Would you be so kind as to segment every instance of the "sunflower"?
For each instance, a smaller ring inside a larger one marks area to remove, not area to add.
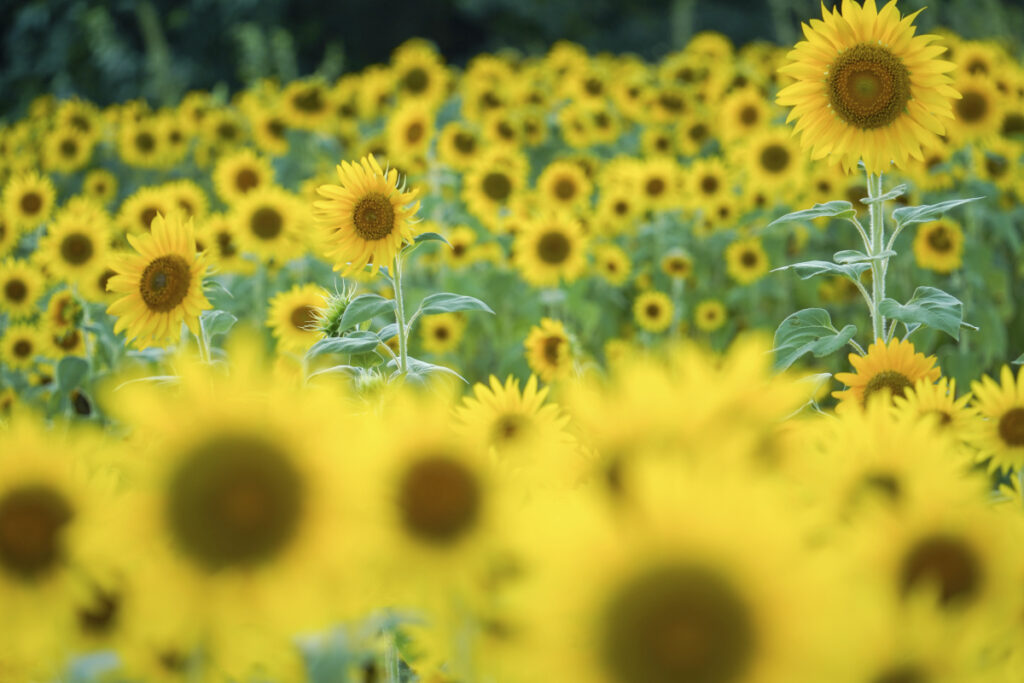
[[[255,269],[256,265],[253,261],[245,259],[238,243],[238,228],[230,216],[219,213],[210,215],[196,227],[197,250],[204,251],[210,261],[211,269],[222,272],[241,273],[248,273]]]
[[[336,169],[342,185],[322,185],[317,191],[325,200],[314,202],[314,213],[321,225],[321,232],[327,258],[333,262],[336,270],[342,270],[345,274],[358,272],[371,263],[374,274],[383,265],[390,265],[406,240],[411,242],[417,232],[413,220],[420,204],[415,199],[417,190],[406,191],[396,170],[383,171],[372,154],[357,163],[342,162]]]
[[[633,315],[636,322],[641,328],[649,332],[658,333],[667,330],[672,323],[674,315],[674,307],[672,301],[665,293],[656,291],[648,291],[640,294],[635,300],[633,306]]]
[[[757,236],[735,240],[725,249],[725,257],[728,275],[741,284],[745,285],[756,281],[769,271],[769,262],[761,241]]]
[[[721,112],[720,121],[723,142],[729,143],[736,141],[741,141],[748,136],[765,127],[771,118],[771,111],[770,106],[761,90],[752,86],[732,91],[721,103]]]
[[[82,139],[96,139],[101,136],[103,124],[100,112],[94,103],[74,98],[61,102],[54,116],[55,122],[58,127],[67,127],[76,131]]]
[[[670,129],[666,127],[657,126],[653,126],[645,129],[641,135],[641,146],[644,156],[660,156],[662,155],[674,157],[676,155],[675,140]]]
[[[614,286],[621,286],[628,281],[632,266],[628,254],[620,247],[614,244],[604,244],[594,249],[594,260],[597,271],[608,283]]]
[[[287,136],[288,127],[284,117],[276,109],[269,109],[262,106],[257,106],[249,113],[254,142],[263,153],[279,157],[286,156],[289,151],[289,142]]]
[[[429,103],[439,103],[448,93],[449,75],[442,59],[433,45],[423,40],[414,39],[405,42],[393,52],[391,62],[391,66],[401,97],[423,101]]]
[[[541,380],[548,382],[568,376],[573,364],[573,352],[571,343],[562,322],[548,318],[543,318],[538,325],[532,327],[524,343],[527,361],[531,370],[539,376]]]
[[[1002,98],[989,78],[976,76],[962,76],[956,80],[955,86],[962,96],[954,105],[955,123],[950,126],[950,138],[960,145],[974,141],[985,142],[996,135],[1002,122]]]
[[[961,267],[964,242],[963,230],[957,221],[945,217],[938,221],[918,225],[913,245],[917,266],[943,274],[947,274]]]
[[[1003,365],[998,383],[987,375],[972,383],[973,404],[984,419],[975,435],[970,439],[980,452],[980,457],[991,457],[990,467],[1008,469],[1012,467],[1019,468],[1024,466],[1024,369],[1018,372],[1016,379],[1008,366]]]
[[[653,210],[663,210],[681,205],[679,189],[681,177],[681,171],[678,165],[674,160],[666,158],[652,158],[644,161],[638,170],[637,177],[641,197],[645,204],[646,208]]]
[[[82,189],[83,194],[91,198],[104,205],[108,204],[114,200],[117,196],[118,184],[116,176],[106,169],[93,169],[88,172],[83,180]]]
[[[70,289],[64,289],[51,295],[46,307],[43,320],[47,328],[53,331],[62,332],[78,327],[83,319],[84,309],[82,303]]]
[[[88,164],[93,152],[95,140],[83,137],[80,132],[75,129],[69,127],[55,129],[46,136],[43,145],[43,154],[44,166],[48,171],[68,174],[76,172]]]
[[[169,199],[182,214],[185,219],[192,218],[199,220],[204,219],[209,209],[209,198],[205,190],[192,180],[186,179],[181,179],[167,183],[163,187]]]
[[[6,365],[10,370],[25,370],[32,366],[37,356],[42,355],[44,346],[42,337],[38,328],[35,324],[21,323],[7,325],[5,333],[0,337],[0,364]]]
[[[56,191],[49,177],[33,171],[12,177],[4,187],[2,201],[7,229],[17,235],[33,229],[48,218],[55,204]]]
[[[610,186],[601,191],[595,211],[595,220],[601,225],[605,226],[606,233],[619,234],[627,232],[634,227],[637,217],[642,213],[643,203],[637,196],[635,191],[632,187]]]
[[[188,153],[193,137],[188,125],[181,115],[172,111],[165,111],[158,115],[158,134],[162,137],[164,151],[162,162],[165,167],[170,167],[182,163]]]
[[[82,283],[95,276],[96,269],[106,265],[111,239],[110,220],[105,211],[90,200],[71,201],[57,213],[39,244],[38,257],[52,276],[69,282]]]
[[[115,333],[125,330],[129,341],[139,347],[172,343],[179,337],[182,321],[194,334],[199,335],[199,318],[201,311],[212,307],[202,291],[202,279],[206,269],[205,259],[195,251],[193,221],[183,222],[180,217],[165,218],[160,214],[153,220],[151,233],[127,237],[135,252],[120,256],[114,265],[116,273],[107,284],[109,291],[123,295],[107,307],[107,313],[116,316]]]
[[[737,159],[747,171],[749,182],[754,186],[783,191],[787,188],[804,186],[803,174],[805,166],[804,158],[799,145],[795,143],[788,129],[775,127],[764,129],[746,139],[736,149]]]
[[[1018,177],[1015,171],[1021,158],[1023,145],[1019,142],[999,137],[992,139],[984,147],[974,146],[972,153],[975,173],[982,179],[990,182],[1002,191],[1012,191],[1019,181]]]
[[[535,286],[555,286],[561,281],[572,282],[581,275],[586,265],[585,255],[587,241],[579,221],[565,214],[552,213],[544,217],[529,221],[517,235],[514,244],[514,260],[524,279]]]
[[[827,157],[842,164],[848,172],[856,168],[858,160],[863,159],[869,174],[887,172],[891,158],[901,168],[909,157],[918,158],[926,130],[940,135],[946,132],[939,118],[953,118],[951,99],[958,97],[947,74],[956,67],[953,63],[936,59],[946,48],[932,44],[939,36],[914,36],[913,15],[901,19],[894,0],[878,11],[874,0],[865,0],[863,7],[850,0],[843,0],[842,9],[824,10],[822,21],[813,20],[804,29],[807,40],[799,42],[788,56],[789,63],[778,70],[797,81],[778,92],[777,103],[792,108],[788,120],[795,121],[803,146],[810,149],[813,160]]]
[[[438,314],[423,316],[420,323],[420,330],[421,344],[424,351],[435,354],[442,354],[451,352],[457,349],[462,340],[467,322],[464,316],[457,313],[442,313]]]
[[[444,262],[456,269],[464,267],[475,262],[474,246],[477,242],[478,238],[477,232],[471,227],[467,225],[457,225],[449,232],[448,239],[451,249],[446,251],[442,251]]]
[[[118,131],[118,153],[122,161],[130,166],[142,168],[158,168],[164,163],[165,141],[159,130],[159,122],[156,117],[148,116],[138,120],[127,119],[123,121]]]
[[[214,186],[219,197],[227,204],[233,204],[250,192],[273,184],[274,174],[269,160],[247,148],[243,148],[219,158],[213,172]]]
[[[300,255],[303,248],[302,238],[308,211],[305,205],[293,194],[276,185],[271,185],[247,194],[236,202],[231,215],[240,251],[258,256],[264,262],[274,261],[283,263]]]
[[[315,328],[320,315],[319,311],[325,306],[326,291],[320,286],[313,284],[295,286],[288,291],[279,293],[270,300],[267,324],[271,328],[280,350],[296,353],[303,353],[323,334]]]
[[[730,173],[721,159],[716,157],[707,157],[695,161],[685,172],[685,204],[692,209],[698,209],[705,208],[720,197],[731,194],[732,190]]]
[[[707,114],[699,113],[694,113],[683,118],[675,127],[676,147],[684,156],[698,156],[708,143],[717,139],[717,122],[713,120]]]
[[[707,332],[713,332],[721,328],[725,323],[727,319],[727,312],[723,303],[716,299],[706,299],[697,304],[694,314],[695,325],[702,331]]]
[[[869,346],[867,355],[863,356],[851,353],[848,358],[855,371],[854,373],[836,373],[835,378],[846,385],[847,389],[833,393],[834,397],[839,399],[844,406],[864,406],[872,396],[884,390],[894,397],[904,396],[907,389],[914,387],[917,382],[924,380],[935,383],[941,375],[941,369],[935,365],[937,357],[916,352],[911,342],[894,338],[887,345],[880,339]]]
[[[121,203],[115,221],[123,230],[130,234],[144,234],[150,232],[152,222],[158,214],[169,216],[176,208],[168,194],[164,189],[158,186],[149,186],[140,188]]]
[[[438,158],[446,164],[458,170],[467,170],[477,160],[481,145],[477,135],[461,121],[454,121],[446,124],[442,127],[438,138],[437,147]]]
[[[434,135],[434,113],[425,105],[416,101],[410,101],[399,106],[391,114],[386,125],[387,147],[395,159],[402,161],[426,155]]]
[[[976,408],[970,404],[973,395],[969,392],[958,398],[956,394],[956,379],[943,377],[936,383],[921,380],[911,388],[906,389],[903,396],[894,396],[893,401],[898,415],[920,421],[929,421],[941,432],[948,433],[958,444],[962,444],[973,437],[981,425]]]
[[[499,152],[491,152],[479,158],[466,172],[463,178],[462,195],[468,210],[488,226],[494,225],[502,212],[506,209],[524,185],[529,168],[527,160],[522,155]]]
[[[694,266],[692,257],[686,252],[679,249],[670,251],[663,256],[660,262],[660,268],[665,275],[675,280],[686,280],[692,276]]]
[[[8,259],[0,264],[0,311],[6,312],[10,318],[15,320],[30,317],[37,312],[36,302],[43,293],[45,282],[38,269],[24,260]]]
[[[541,196],[549,205],[558,209],[570,210],[589,206],[592,192],[592,185],[589,179],[579,165],[565,161],[555,161],[546,167],[541,173],[537,180],[537,189]]]
[[[329,121],[332,113],[329,103],[328,93],[325,85],[317,79],[294,80],[284,88],[281,95],[282,115],[288,126],[305,130],[317,130]]]

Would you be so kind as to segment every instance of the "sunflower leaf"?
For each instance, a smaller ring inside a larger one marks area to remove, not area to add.
[[[902,227],[913,224],[926,222],[937,219],[947,211],[957,206],[985,198],[983,197],[974,197],[955,199],[936,204],[896,208],[891,214],[898,227]]]
[[[873,261],[891,257],[896,255],[896,251],[887,250],[875,255],[869,255],[864,252],[856,250],[842,250],[835,253],[833,256],[834,261],[839,264],[849,264]]]
[[[414,243],[417,244],[428,241],[440,241],[451,247],[451,245],[445,237],[438,233],[432,232],[426,232],[420,234],[415,237]]]
[[[921,286],[916,289],[912,297],[904,305],[890,298],[883,299],[879,307],[880,312],[887,317],[901,322],[908,326],[915,324],[925,325],[942,331],[959,341],[959,329],[966,325],[963,321],[962,303],[957,298],[942,290],[933,287]]]
[[[810,220],[823,217],[834,217],[844,219],[850,219],[856,217],[856,212],[851,202],[840,200],[819,204],[815,204],[812,208],[790,213],[782,216],[769,223],[766,227],[769,228],[781,223],[788,222]]]
[[[87,361],[81,357],[69,356],[60,360],[56,369],[56,379],[59,392],[69,392],[73,389],[79,387],[88,372],[89,367]]]
[[[406,377],[416,382],[423,383],[432,374],[442,374],[456,377],[464,383],[469,385],[469,382],[460,374],[454,370],[445,366],[432,364],[412,357],[407,357],[407,370]],[[398,367],[398,360],[392,359],[386,364],[385,368],[397,373]]]
[[[1014,360],[1010,362],[1015,365],[1019,365],[1024,364],[1024,354],[1023,353]]]
[[[232,328],[237,321],[237,317],[225,311],[219,310],[209,310],[201,312],[200,321],[201,329],[205,340],[208,346],[215,336],[227,334]]]
[[[366,353],[374,350],[381,341],[375,333],[367,331],[355,331],[346,336],[339,338],[335,337],[319,340],[306,353],[306,359],[329,353],[346,354]]]
[[[391,323],[381,328],[377,333],[378,337],[385,342],[398,334],[398,327],[397,323]]]
[[[860,274],[871,267],[867,262],[860,262],[845,264],[815,260],[792,264],[775,268],[772,272],[791,270],[796,270],[801,279],[806,280],[818,275],[829,274],[841,275],[855,281],[859,281]]]
[[[494,314],[493,310],[485,303],[473,297],[451,293],[437,293],[425,297],[419,307],[418,314],[426,315],[449,312],[466,311],[482,311]]]
[[[376,294],[363,294],[351,300],[344,312],[339,323],[339,330],[345,331],[361,323],[388,312],[395,313],[395,301]]]
[[[908,184],[900,184],[884,194],[874,198],[868,197],[861,198],[859,201],[864,204],[871,205],[869,204],[888,201],[904,195],[908,189]]]
[[[854,325],[848,325],[838,331],[832,323],[828,310],[817,308],[812,308],[795,312],[782,321],[776,331],[773,344],[776,357],[775,367],[780,370],[788,369],[795,361],[810,352],[816,357],[822,357],[833,353],[849,343],[858,331]]]

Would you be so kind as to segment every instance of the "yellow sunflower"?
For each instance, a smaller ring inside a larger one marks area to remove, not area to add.
[[[211,269],[224,272],[247,273],[253,271],[257,265],[252,261],[245,259],[238,243],[238,230],[234,220],[228,215],[219,213],[209,215],[204,221],[200,222],[196,229],[197,250],[204,251],[210,261]]]
[[[195,182],[187,178],[166,183],[163,187],[172,203],[182,212],[185,219],[192,218],[199,220],[205,218],[209,208],[209,198],[204,189]]]
[[[165,140],[160,134],[158,118],[150,116],[137,120],[129,119],[123,120],[118,132],[118,153],[122,161],[128,165],[143,168],[156,168],[164,164]]]
[[[950,138],[960,145],[974,141],[985,142],[996,135],[1003,120],[1002,116],[1003,98],[989,78],[977,76],[962,76],[956,80],[955,86],[962,96],[954,105],[955,123],[950,125]]]
[[[151,234],[127,236],[135,252],[121,255],[114,264],[115,274],[107,283],[109,291],[123,295],[107,308],[108,313],[117,317],[114,328],[115,333],[126,330],[129,341],[139,347],[172,343],[179,337],[182,321],[195,334],[199,335],[199,317],[202,311],[211,307],[202,290],[202,279],[206,269],[205,257],[196,253],[192,220],[183,223],[180,217],[165,218],[160,214],[153,220]]]
[[[705,332],[713,332],[721,328],[725,323],[727,319],[727,312],[723,303],[716,299],[704,300],[697,304],[694,314],[695,325],[701,330]]]
[[[45,325],[51,330],[61,332],[67,331],[78,326],[83,318],[84,310],[82,304],[69,288],[55,293],[51,296],[47,304],[44,316]]]
[[[632,265],[628,255],[625,250],[614,244],[604,244],[594,249],[594,256],[595,266],[599,274],[610,284],[617,286],[625,284],[629,277]]]
[[[8,259],[0,264],[0,311],[6,312],[10,318],[15,320],[30,317],[37,312],[36,302],[43,293],[45,283],[39,269],[22,260]]]
[[[746,170],[751,185],[777,191],[784,191],[788,188],[800,187],[804,185],[803,173],[805,166],[804,157],[799,145],[795,142],[787,129],[774,127],[765,129],[747,138],[737,147],[736,156]]]
[[[543,381],[548,382],[568,376],[573,364],[572,348],[568,335],[562,322],[548,318],[543,318],[539,325],[532,327],[524,343],[527,361],[531,370],[539,376]]]
[[[423,316],[420,323],[420,336],[423,350],[430,353],[439,354],[448,353],[457,349],[462,340],[467,322],[464,316],[457,313],[439,313],[441,314]]]
[[[972,382],[973,404],[984,419],[972,441],[979,448],[981,457],[991,457],[990,467],[1017,468],[1024,466],[1024,368],[1020,369],[1015,379],[1009,367],[1004,365],[1001,370],[999,384],[986,374],[980,381]]]
[[[463,199],[469,211],[486,225],[491,228],[497,221],[500,215],[509,205],[525,184],[529,165],[527,160],[522,155],[498,151],[482,156],[464,173],[462,191]]]
[[[294,80],[286,86],[281,95],[282,114],[288,126],[307,130],[315,130],[321,127],[330,120],[332,113],[325,84],[316,79]]]
[[[664,255],[660,262],[660,267],[663,273],[672,279],[685,280],[691,277],[693,273],[693,259],[689,254],[681,250],[672,250]]]
[[[118,185],[117,179],[115,175],[105,169],[93,169],[88,172],[83,181],[82,190],[85,195],[95,200],[104,205],[108,204],[114,200],[117,195]]]
[[[304,246],[302,240],[308,212],[306,205],[295,195],[275,184],[250,192],[236,202],[231,215],[240,250],[257,256],[264,262],[272,261],[283,263],[300,255]]]
[[[416,233],[414,219],[420,203],[415,199],[418,190],[406,191],[396,169],[383,170],[373,156],[369,155],[357,163],[344,162],[336,168],[342,185],[323,185],[316,190],[325,199],[314,203],[314,213],[320,224],[325,254],[335,267],[346,274],[358,272],[371,263],[374,274],[383,265],[390,265],[406,241],[412,241]]]
[[[72,201],[59,211],[48,227],[46,235],[40,240],[38,256],[52,276],[74,283],[84,283],[95,276],[96,269],[106,265],[111,240],[110,219],[103,209],[88,200]]]
[[[48,134],[44,141],[43,156],[44,166],[47,170],[68,174],[77,171],[85,166],[89,161],[92,155],[95,143],[94,139],[84,138],[79,131],[71,127],[57,128]]]
[[[269,161],[264,157],[257,155],[247,147],[219,158],[213,172],[214,185],[219,197],[227,204],[233,204],[251,191],[271,185],[274,179],[273,170]]]
[[[323,334],[315,327],[320,316],[319,311],[325,306],[326,292],[323,288],[315,284],[295,285],[288,291],[279,293],[270,300],[267,324],[271,328],[280,350],[303,354]]]
[[[442,58],[432,44],[419,39],[414,39],[405,42],[394,51],[391,62],[395,80],[402,97],[433,103],[441,102],[448,93],[449,75]]]
[[[901,168],[909,157],[919,158],[921,145],[929,131],[940,135],[946,132],[940,118],[953,119],[951,99],[959,97],[948,74],[956,65],[937,58],[946,48],[932,44],[939,36],[914,36],[913,15],[902,19],[893,0],[879,11],[874,0],[866,0],[862,6],[850,0],[843,0],[842,9],[823,10],[823,20],[813,20],[804,29],[807,40],[799,42],[788,56],[789,63],[778,70],[797,81],[779,91],[777,103],[792,108],[788,120],[797,120],[796,131],[801,133],[804,147],[810,148],[812,159],[828,158],[840,162],[849,173],[862,158],[870,174],[886,172],[892,159]]]
[[[925,380],[919,381],[911,388],[907,388],[903,396],[894,396],[893,401],[898,415],[916,420],[929,421],[941,432],[945,432],[961,446],[973,438],[981,426],[976,408],[970,404],[972,397],[970,391],[957,398],[955,379],[943,377],[936,384]]]
[[[25,370],[32,366],[37,356],[42,355],[44,347],[43,340],[39,329],[35,324],[21,323],[7,325],[5,333],[0,337],[0,364],[6,365],[10,370]]]
[[[726,248],[725,255],[728,275],[741,284],[749,284],[756,281],[768,272],[769,268],[768,256],[765,252],[760,238],[752,237],[735,240]]]
[[[589,206],[592,192],[592,185],[581,167],[575,163],[564,161],[555,161],[546,167],[541,173],[537,180],[537,189],[542,197],[549,205],[558,209],[570,210]]]
[[[527,222],[522,230],[517,234],[514,245],[514,260],[524,279],[536,286],[555,286],[561,281],[572,282],[582,274],[586,264],[585,258],[587,241],[579,221],[566,214],[551,214],[545,217]]]
[[[50,178],[33,171],[10,178],[4,188],[2,205],[5,212],[6,227],[16,234],[20,234],[35,227],[47,219],[54,206],[56,198],[56,191]]]
[[[716,200],[732,193],[730,173],[721,159],[716,157],[707,157],[695,161],[685,172],[685,205],[692,209],[705,209]]]
[[[938,221],[919,225],[913,244],[914,255],[918,266],[943,274],[947,274],[961,267],[964,242],[963,231],[959,223],[952,219],[944,218]]]
[[[720,122],[723,140],[727,142],[740,141],[747,136],[764,127],[771,118],[770,106],[760,88],[749,86],[744,88],[733,91],[724,98],[721,104],[721,117]]]
[[[916,352],[911,342],[894,338],[887,344],[879,340],[869,346],[867,355],[863,356],[852,353],[848,357],[855,373],[836,373],[835,378],[847,386],[846,390],[833,392],[834,397],[839,399],[844,406],[863,406],[874,395],[883,390],[889,392],[891,397],[904,396],[907,389],[914,387],[917,382],[924,380],[935,383],[941,375],[941,369],[935,365],[937,357]]]
[[[634,320],[643,329],[649,332],[657,333],[665,331],[671,325],[674,314],[674,307],[672,301],[665,293],[656,291],[648,291],[639,295],[634,302],[633,309]]]
[[[153,221],[159,213],[167,217],[176,207],[164,189],[157,186],[149,186],[140,188],[121,203],[115,221],[123,230],[130,234],[143,234],[149,232]]]
[[[434,112],[424,104],[417,101],[410,101],[401,105],[393,111],[386,126],[387,148],[394,158],[403,162],[425,155],[429,149],[434,133]]]
[[[454,121],[444,125],[441,129],[437,144],[437,153],[440,160],[446,164],[458,170],[465,170],[472,166],[477,159],[481,146],[478,136],[462,122]]]

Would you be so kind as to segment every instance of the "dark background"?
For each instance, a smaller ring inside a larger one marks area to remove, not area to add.
[[[451,0],[400,2],[393,0],[142,0],[0,0],[0,118],[21,115],[33,97],[49,92],[62,97],[75,93],[102,104],[143,96],[155,105],[174,104],[187,89],[239,88],[259,77],[276,77],[283,81],[316,72],[328,78],[388,59],[391,50],[409,37],[424,36],[436,42],[449,62],[460,65],[479,52],[510,48],[537,55],[561,38],[571,39],[593,51],[632,52],[653,60],[683,45],[694,32],[711,28],[725,33],[737,44],[760,38],[790,44],[799,38],[799,22],[821,16],[818,0]],[[933,0],[916,22],[922,31],[944,24],[967,37],[993,37],[1014,45],[1024,31],[1024,0]],[[924,7],[928,0],[901,0],[898,6],[904,14]]]

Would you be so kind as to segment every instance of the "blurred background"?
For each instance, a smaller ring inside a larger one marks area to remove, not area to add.
[[[386,61],[392,49],[412,36],[433,39],[449,62],[460,66],[479,52],[513,49],[530,54],[542,53],[558,39],[574,40],[592,51],[632,52],[653,60],[685,44],[694,32],[712,29],[726,34],[737,44],[759,39],[789,44],[799,38],[799,22],[820,15],[819,0],[438,0],[414,2],[350,0],[329,4],[314,0],[3,0],[0,4],[0,34],[3,48],[0,63],[0,118],[9,120],[22,114],[33,97],[50,92],[60,97],[76,94],[102,104],[143,96],[155,106],[176,103],[188,89],[233,91],[261,78],[291,79],[314,72],[332,80],[343,72]],[[932,0],[929,10],[918,19],[919,31],[947,25],[966,38],[1007,38],[1024,35],[1024,0]],[[904,14],[925,7],[928,0],[900,0],[899,7]]]

